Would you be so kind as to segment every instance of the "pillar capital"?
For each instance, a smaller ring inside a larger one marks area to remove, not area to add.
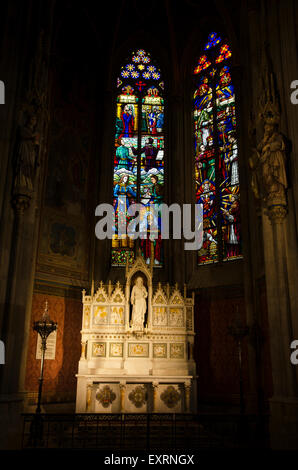
[[[269,206],[267,213],[269,218],[271,222],[271,224],[279,224],[283,223],[287,214],[287,207],[284,205],[274,205],[270,207]]]

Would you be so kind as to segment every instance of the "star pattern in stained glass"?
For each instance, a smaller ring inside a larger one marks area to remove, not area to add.
[[[132,53],[131,62],[121,69],[121,77],[126,79],[130,78],[137,79],[141,77],[146,80],[150,80],[151,79],[155,80],[159,80],[161,76],[160,72],[157,67],[151,64],[147,65],[151,62],[150,55],[146,53],[144,49],[140,49],[136,52]]]

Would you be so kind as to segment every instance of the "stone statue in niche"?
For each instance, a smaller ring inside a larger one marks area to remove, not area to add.
[[[143,330],[145,314],[147,309],[146,304],[146,299],[148,295],[146,287],[144,286],[142,277],[138,276],[136,280],[131,293],[131,305],[133,306],[132,310],[132,314],[131,325],[134,331],[139,331]]]
[[[282,134],[278,131],[274,122],[268,122],[269,118],[265,123],[264,128],[264,134],[262,139],[254,151],[254,155],[250,158],[249,162],[252,172],[252,178],[251,185],[256,198],[263,198],[266,202],[268,206],[277,205],[286,205],[286,191],[287,187],[286,164],[286,156],[285,143]]]
[[[31,114],[27,117],[27,121],[19,130],[19,136],[17,148],[16,174],[15,185],[15,190],[28,193],[32,193],[34,188],[34,181],[37,165],[38,167],[38,157],[39,135],[36,131],[37,119],[36,114]]]
[[[286,205],[285,191],[287,187],[287,180],[285,166],[286,159],[285,150],[285,144],[282,135],[276,130],[274,125],[267,123],[264,127],[264,136],[258,147],[260,162],[262,166],[262,179],[268,204],[279,204]]]
[[[285,208],[287,206],[286,195],[286,190],[288,186],[286,171],[286,142],[284,137],[279,130],[280,126],[280,108],[277,90],[268,50],[267,49],[263,59],[263,67],[264,72],[261,77],[260,88],[262,91],[259,98],[259,104],[258,119],[254,126],[250,125],[251,131],[251,139],[255,144],[257,132],[258,121],[262,124],[262,128],[258,133],[261,137],[258,144],[253,146],[254,153],[249,160],[249,164],[252,172],[251,186],[256,198],[262,200],[271,214],[274,207],[281,207]]]

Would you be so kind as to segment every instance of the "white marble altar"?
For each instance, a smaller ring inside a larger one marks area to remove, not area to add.
[[[142,256],[138,256],[133,265],[126,268],[126,284],[124,288],[118,283],[105,285],[101,283],[97,291],[88,295],[83,291],[82,349],[77,376],[77,389],[76,412],[104,413],[135,412],[196,412],[196,369],[193,357],[194,329],[194,296],[186,298],[186,286],[182,295],[177,285],[171,288],[168,284],[164,286],[160,284],[153,290],[153,268],[145,263]]]

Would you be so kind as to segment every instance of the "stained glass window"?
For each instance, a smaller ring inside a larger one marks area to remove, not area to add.
[[[241,258],[241,246],[240,203],[237,135],[236,130],[235,97],[231,74],[230,61],[232,54],[230,47],[217,33],[212,32],[209,36],[202,55],[199,59],[194,70],[195,81],[194,104],[195,165],[196,191],[196,200],[203,205],[203,244],[198,253],[198,264],[202,265]]]
[[[112,244],[112,266],[125,266],[127,257],[130,263],[134,258],[136,240],[131,239],[127,234],[119,235],[119,222],[124,216],[127,226],[132,217],[127,213],[130,204],[137,202],[142,204],[140,231],[144,230],[144,236],[140,238],[139,245],[146,262],[149,263],[153,255],[155,267],[163,265],[163,250],[161,238],[160,216],[152,209],[163,202],[164,172],[164,102],[163,95],[164,85],[159,67],[151,58],[150,54],[141,49],[132,53],[129,61],[121,68],[117,83],[118,90],[116,116],[113,185],[113,202],[116,216],[116,220]],[[156,227],[156,235],[154,240],[150,240],[149,235],[150,227]]]

